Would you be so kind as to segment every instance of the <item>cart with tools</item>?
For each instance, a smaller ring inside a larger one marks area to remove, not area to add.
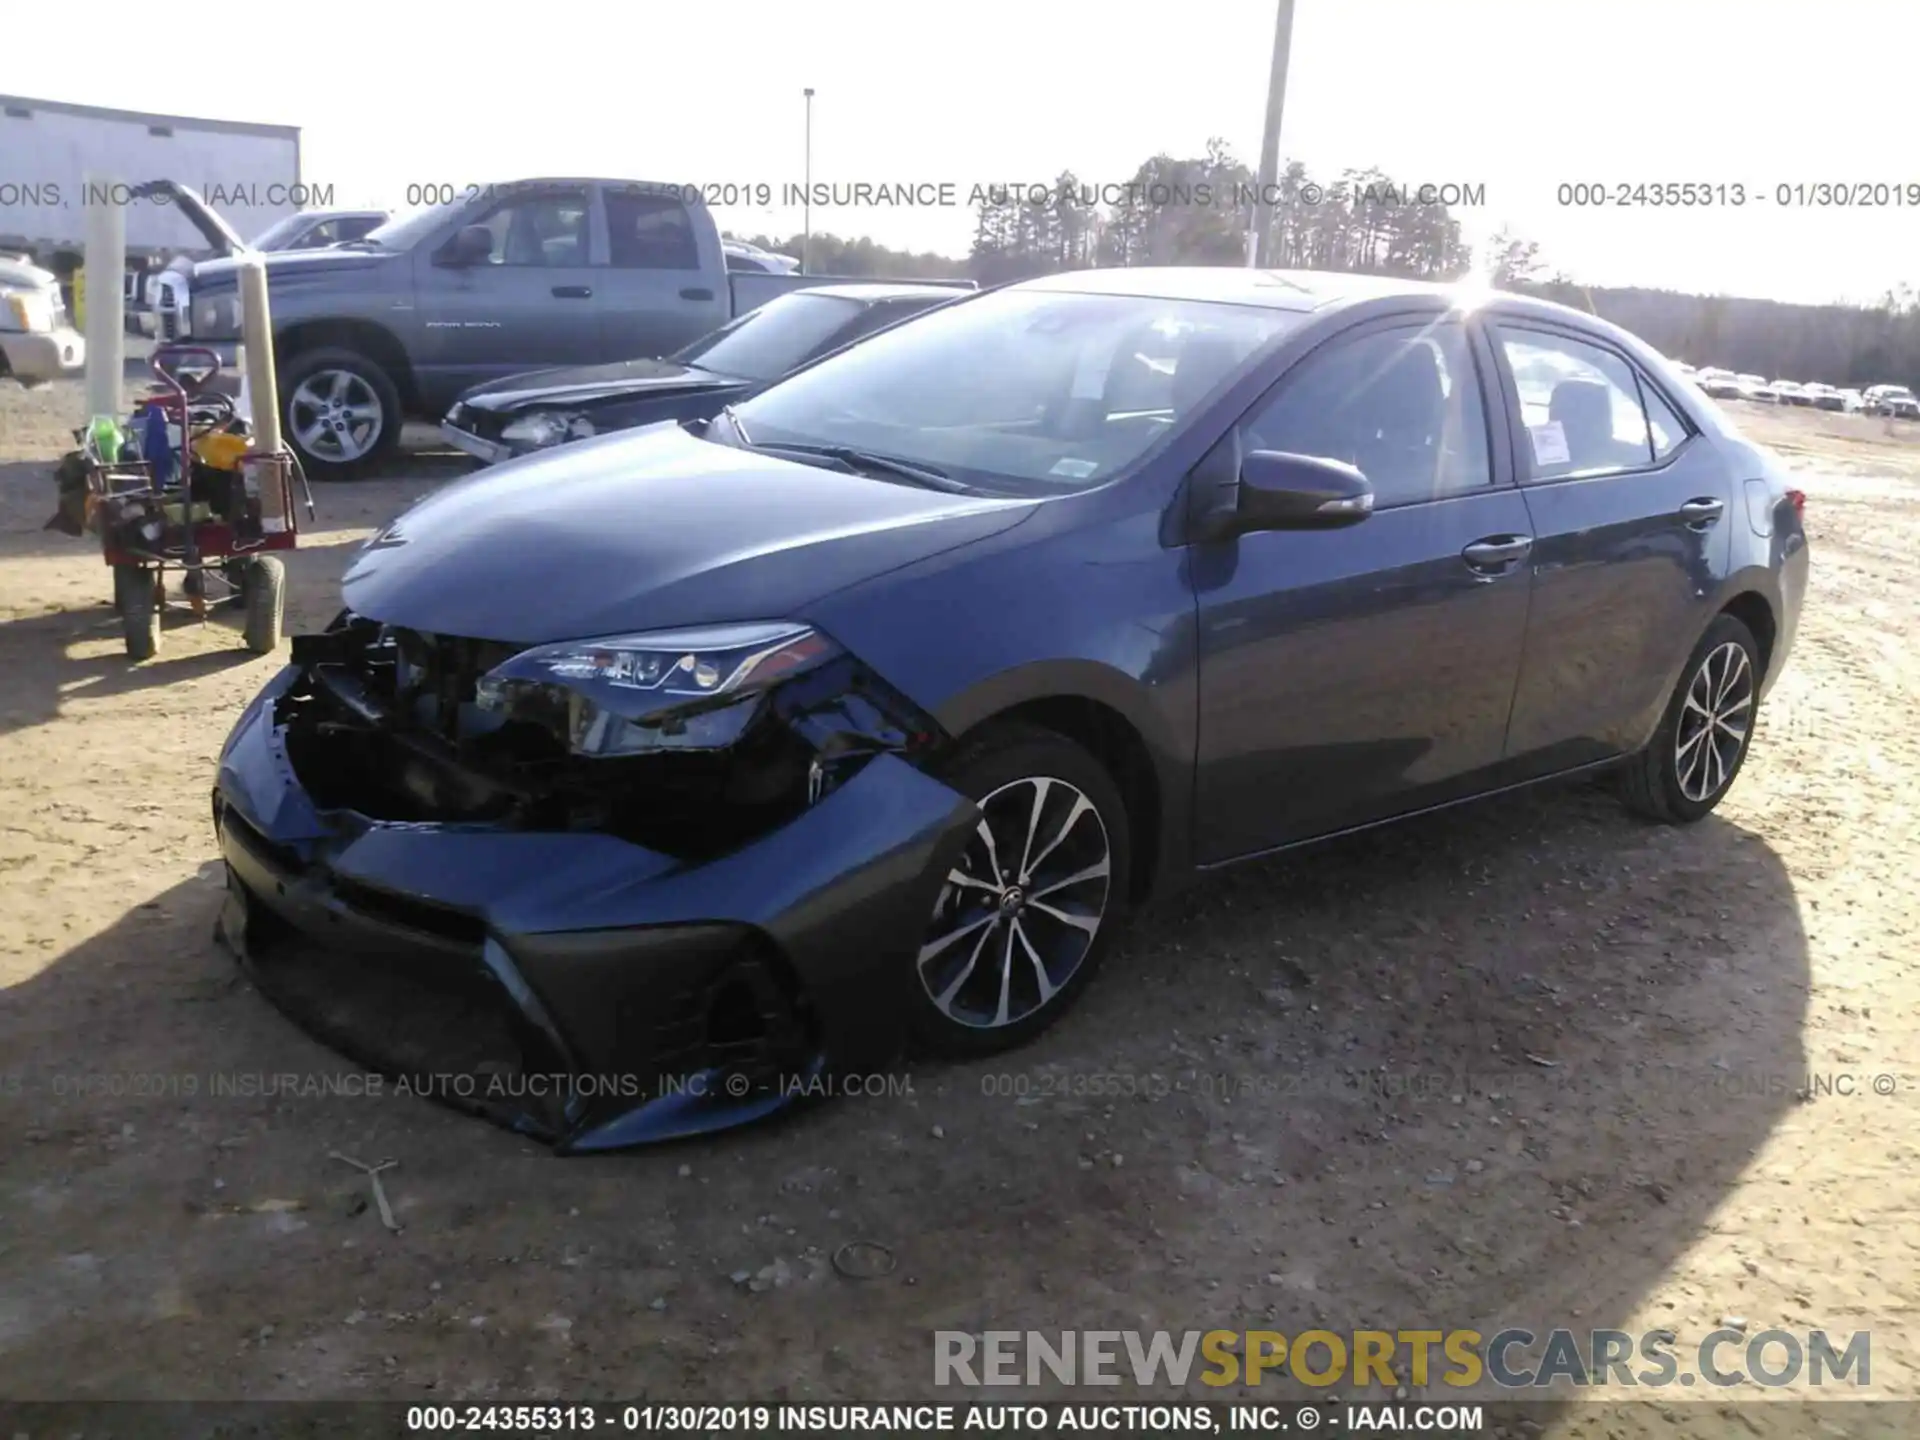
[[[246,647],[258,654],[273,651],[281,639],[286,573],[278,553],[298,544],[292,482],[306,483],[291,452],[263,453],[252,448],[231,397],[208,388],[221,365],[214,351],[170,344],[156,349],[151,361],[157,384],[140,407],[146,443],[123,445],[109,457],[90,436],[86,444],[85,527],[97,535],[113,577],[113,600],[121,620],[127,654],[136,661],[151,657],[159,647],[168,571],[180,573],[178,604],[204,622],[215,605],[240,610]],[[304,493],[307,510],[312,515],[311,493]],[[145,415],[157,406],[161,419]]]

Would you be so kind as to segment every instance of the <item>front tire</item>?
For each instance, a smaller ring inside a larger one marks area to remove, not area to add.
[[[1716,617],[1689,658],[1652,742],[1626,764],[1620,794],[1632,812],[1663,823],[1693,823],[1710,813],[1728,793],[1748,754],[1759,700],[1761,668],[1758,646],[1745,623],[1726,613]]]
[[[305,472],[318,479],[341,479],[357,473],[391,453],[398,445],[404,418],[397,386],[379,362],[351,349],[327,347],[296,354],[280,378],[283,439],[294,449]]]
[[[1130,832],[1122,795],[1105,769],[1081,747],[1051,732],[1025,726],[1001,729],[967,746],[947,769],[946,782],[981,805],[982,820],[940,891],[915,960],[911,1026],[924,1047],[938,1053],[974,1057],[1014,1048],[1046,1029],[1079,997],[1103,958],[1130,894]]]

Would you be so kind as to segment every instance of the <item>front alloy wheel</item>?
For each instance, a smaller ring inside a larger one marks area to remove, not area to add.
[[[988,1053],[1019,1044],[1057,1019],[1093,972],[1125,896],[1128,870],[1126,817],[1117,791],[1103,769],[1076,745],[1045,732],[1021,731],[1007,741],[970,752],[948,781],[977,800],[982,816],[957,862],[944,878],[915,964],[920,995],[916,1029],[937,1048],[962,1053]]]
[[[347,369],[328,369],[312,372],[294,389],[287,405],[293,436],[304,452],[327,464],[344,466],[360,461],[374,450],[382,434],[385,416],[380,397],[365,378]]]

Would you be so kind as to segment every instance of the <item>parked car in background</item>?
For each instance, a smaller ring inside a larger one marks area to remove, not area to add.
[[[1809,569],[1800,492],[1646,345],[1594,316],[1538,300],[1349,274],[1143,267],[1063,273],[970,296],[836,352],[702,424],[665,424],[561,447],[441,488],[370,539],[345,571],[342,610],[245,708],[220,754],[212,807],[228,882],[220,929],[278,1004],[377,1068],[440,1076],[430,1094],[482,1097],[487,1114],[564,1151],[599,1150],[745,1123],[791,1104],[803,1077],[876,1070],[913,1033],[927,1048],[976,1057],[1018,1045],[1052,1025],[1083,992],[1134,904],[1200,871],[1555,776],[1611,770],[1633,810],[1666,823],[1703,819],[1738,779],[1763,701],[1791,654]],[[550,1087],[447,1085],[473,1071],[555,1077]]]
[[[490,463],[572,440],[666,420],[705,419],[806,364],[922,311],[958,299],[952,288],[920,284],[853,284],[820,287],[779,296],[665,359],[635,359],[597,366],[537,371],[476,387],[460,396],[441,423],[442,435],[467,454]]]
[[[1845,388],[1840,391],[1843,401],[1843,409],[1849,413],[1856,413],[1864,409],[1864,395],[1859,389]]]
[[[1753,374],[1742,374],[1735,377],[1740,397],[1752,402],[1769,404],[1778,403],[1779,397],[1773,386],[1764,377]]]
[[[770,251],[743,241],[724,239],[723,249],[729,271],[786,274],[796,273],[800,267],[800,260],[787,255]]]
[[[320,209],[299,212],[276,221],[251,242],[250,248],[257,251],[270,252],[323,248],[361,238],[390,219],[390,212],[383,210],[358,210]]]
[[[1805,391],[1799,383],[1783,379],[1777,379],[1772,382],[1772,387],[1782,405],[1804,406],[1810,403]]]
[[[0,255],[0,378],[10,377],[29,387],[51,380],[79,375],[84,368],[85,342],[70,323],[57,275],[19,258]]]
[[[1868,388],[1864,395],[1865,408],[1869,414],[1901,418],[1920,418],[1920,400],[1909,387],[1902,385],[1883,385]]]
[[[1821,382],[1809,382],[1803,388],[1807,403],[1818,409],[1839,412],[1846,408],[1844,397],[1839,389]]]
[[[471,386],[539,368],[599,363],[668,354],[780,294],[848,278],[730,271],[718,227],[692,187],[597,179],[538,179],[477,187],[475,193],[395,219],[362,237],[327,249],[267,255],[284,437],[315,477],[347,473],[396,446],[404,417],[437,420]],[[194,266],[185,339],[208,346],[230,364],[240,336],[236,259]],[[972,290],[973,281],[955,280],[935,283]]]
[[[1743,398],[1744,392],[1740,379],[1733,372],[1716,368],[1707,368],[1697,371],[1694,377],[1695,382],[1708,396],[1717,400]]]

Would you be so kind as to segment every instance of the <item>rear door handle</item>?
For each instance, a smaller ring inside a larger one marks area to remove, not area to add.
[[[557,298],[590,298],[592,293],[591,287],[582,285],[562,285],[552,287],[551,294]]]
[[[1690,500],[1680,506],[1676,514],[1684,523],[1693,528],[1704,530],[1719,520],[1726,506],[1722,500],[1710,497],[1702,497]]]
[[[694,301],[707,301],[714,299],[714,293],[711,289],[700,287],[682,288],[678,293],[681,298]]]
[[[1464,560],[1479,578],[1490,579],[1509,573],[1529,554],[1533,542],[1529,536],[1509,534],[1488,537],[1467,545],[1461,553]]]

